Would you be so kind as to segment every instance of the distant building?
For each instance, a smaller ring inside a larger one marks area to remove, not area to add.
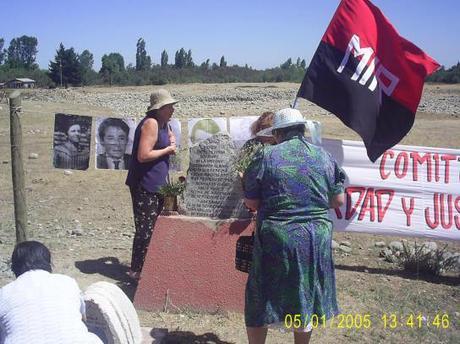
[[[9,88],[35,88],[36,81],[32,79],[26,78],[16,78],[16,79],[9,81],[6,83],[6,87]]]

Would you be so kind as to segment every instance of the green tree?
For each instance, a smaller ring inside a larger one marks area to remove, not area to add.
[[[175,58],[175,67],[178,68],[184,68],[186,65],[186,53],[184,48],[179,49],[181,50],[176,51]]]
[[[38,41],[36,37],[28,36],[24,35],[20,37],[12,39],[8,48],[7,53],[7,62],[10,68],[23,68],[29,70],[38,68],[38,66],[35,62],[36,58]]]
[[[210,69],[210,60],[209,57],[206,61],[201,64],[200,68],[207,70]]]
[[[290,58],[288,58],[284,63],[280,65],[280,68],[283,69],[289,69],[292,65],[292,59]]]
[[[121,73],[125,71],[124,60],[121,54],[117,53],[111,53],[107,55],[105,53],[102,58],[102,64],[101,68],[99,72],[102,77],[112,85],[114,78],[119,77]]]
[[[219,66],[222,67],[226,67],[227,65],[227,63],[223,55],[220,60],[220,62]]]
[[[83,70],[92,70],[94,62],[94,58],[92,53],[88,50],[84,50],[80,55],[80,63]]]
[[[161,54],[161,67],[166,67],[168,64],[168,55],[166,51],[167,50],[163,50],[163,52]]]
[[[443,66],[442,66],[435,72],[429,76],[428,76],[426,80],[431,82],[456,83],[460,83],[460,62],[457,63],[457,64],[448,69],[447,69]]]
[[[4,39],[2,38],[0,38],[0,66],[3,62],[3,60],[5,55],[5,51],[3,47],[4,47]]]
[[[186,67],[194,67],[194,63],[192,57],[192,51],[189,49],[185,57],[185,63]]]
[[[306,63],[305,59],[302,59],[301,64],[300,62],[300,67],[304,70],[306,70]]]
[[[137,42],[136,59],[136,70],[138,71],[142,71],[149,70],[151,66],[151,60],[150,56],[147,55],[145,47],[145,42],[143,38],[139,38]]]
[[[56,53],[54,61],[50,61],[49,68],[49,76],[55,83],[59,85],[64,85],[66,88],[70,85],[80,85],[82,80],[81,69],[79,58],[78,54],[74,50],[74,48],[65,49],[64,45],[61,42],[59,48]]]
[[[81,80],[83,85],[88,85],[92,84],[96,81],[97,77],[97,73],[93,70],[94,58],[92,53],[88,50],[84,50],[80,55],[79,57],[81,74]]]
[[[118,53],[110,53],[108,56],[112,59],[114,60],[118,67],[121,72],[125,71],[125,68],[124,59],[122,55]]]

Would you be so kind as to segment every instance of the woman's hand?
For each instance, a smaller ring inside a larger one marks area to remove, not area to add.
[[[258,210],[260,205],[260,200],[258,199],[252,199],[244,198],[244,203],[247,208],[251,211],[253,212]]]
[[[330,203],[330,208],[334,209],[337,208],[338,208],[344,204],[344,193],[339,193],[341,194],[334,195],[331,199],[329,203]]]
[[[175,142],[171,142],[171,144],[166,148],[167,150],[167,154],[170,155],[175,155],[177,150],[177,148]]]

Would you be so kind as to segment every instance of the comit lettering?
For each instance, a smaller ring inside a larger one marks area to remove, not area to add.
[[[393,74],[381,64],[377,56],[371,60],[372,55],[374,54],[374,50],[370,47],[365,47],[361,48],[360,43],[360,39],[355,33],[350,40],[345,54],[340,65],[336,71],[341,74],[343,70],[348,62],[351,53],[353,52],[353,57],[362,57],[354,73],[351,77],[352,81],[357,81],[364,86],[372,75],[372,79],[368,87],[372,92],[376,89],[377,83],[380,85],[380,90],[390,97],[399,82],[399,78]],[[369,68],[363,73],[366,66]]]

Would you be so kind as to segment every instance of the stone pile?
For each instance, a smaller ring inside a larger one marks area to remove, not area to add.
[[[404,246],[406,246],[411,254],[415,253],[415,243],[409,242],[404,239],[401,241],[392,241],[385,247],[380,251],[380,256],[386,261],[394,263],[398,261],[400,256],[404,253]],[[434,254],[443,248],[438,248],[438,245],[434,242],[425,242],[421,244],[417,243],[417,248],[421,248],[423,254]],[[457,269],[460,269],[460,253],[445,251],[442,256],[443,261],[452,257],[458,257],[457,265]],[[376,245],[376,247],[382,247],[377,245]]]
[[[276,109],[288,106],[293,102],[298,88],[298,84],[273,84],[269,85],[263,84],[219,84],[215,85],[166,85],[165,87],[172,90],[172,95],[181,101],[176,106],[178,119],[201,116],[217,116],[221,112],[239,116],[235,111],[242,112],[241,115],[258,114],[262,111]],[[114,113],[124,116],[142,116],[149,101],[149,95],[152,89],[158,85],[153,87],[125,88],[116,88],[112,91],[80,89],[37,89],[27,98],[33,101],[56,102],[68,102],[76,104],[84,104],[111,109]],[[460,98],[458,94],[445,88],[438,89],[433,86],[426,87],[419,107],[420,112],[437,113],[444,113],[454,115],[460,115]],[[305,115],[315,114],[321,116],[329,113],[311,103],[303,102],[300,108]]]

